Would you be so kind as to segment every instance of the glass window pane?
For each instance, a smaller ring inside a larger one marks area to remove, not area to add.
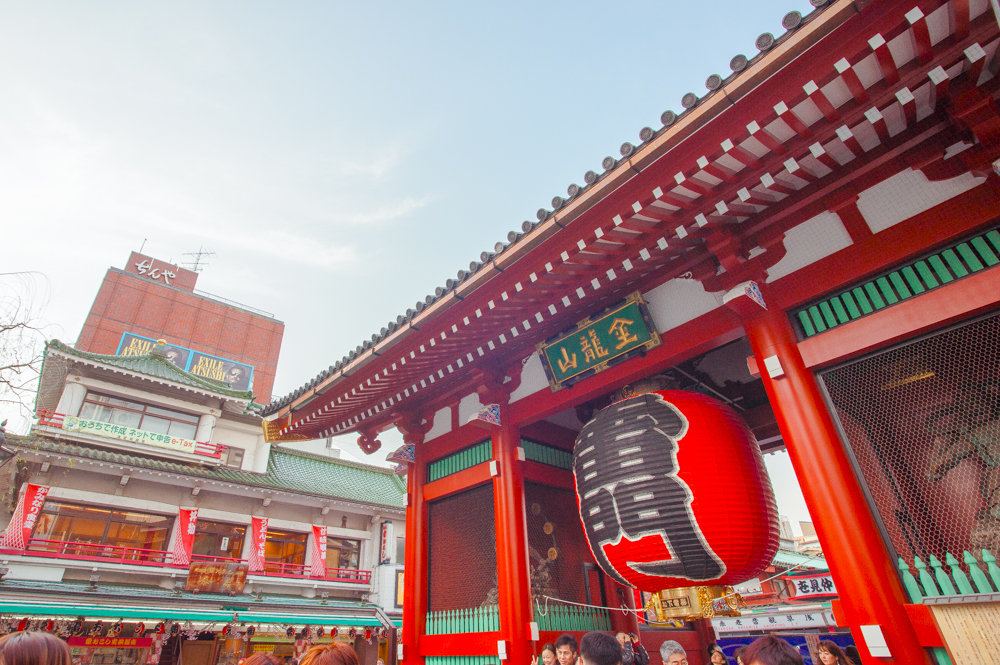
[[[112,405],[124,407],[128,409],[137,410],[142,411],[145,405],[141,403],[133,402],[118,398],[110,397],[104,397],[101,401]]]
[[[169,420],[153,416],[147,415],[142,418],[140,429],[160,434],[167,434],[171,424]]]
[[[196,434],[197,426],[192,424],[173,421],[171,421],[168,434],[173,437],[177,437],[191,440],[195,440]]]
[[[117,425],[134,428],[138,428],[142,415],[138,413],[121,409],[114,409],[109,420],[106,421]]]
[[[226,461],[225,463],[227,467],[237,468],[241,467],[244,455],[244,450],[239,448],[228,448],[226,455]]]
[[[405,538],[401,537],[396,537],[396,554],[395,563],[401,565],[405,562]]]
[[[176,411],[166,409],[150,405],[146,407],[146,412],[176,420],[181,420],[190,423],[197,424],[199,420],[198,416]]]

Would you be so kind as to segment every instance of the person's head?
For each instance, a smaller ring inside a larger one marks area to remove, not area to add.
[[[271,653],[259,652],[253,654],[246,658],[244,665],[283,665],[284,659]]]
[[[352,646],[338,642],[332,642],[332,643],[317,645],[309,649],[305,655],[300,661],[300,665],[359,665],[357,654]]]
[[[384,659],[378,658],[376,664],[377,665],[385,665]]]
[[[620,647],[624,648],[627,638],[627,634],[623,632],[616,632],[615,639],[619,642]]]
[[[787,642],[771,635],[767,635],[756,640],[746,648],[743,657],[744,665],[804,665],[804,661],[798,650]]]
[[[541,661],[542,665],[555,665],[557,661],[556,652],[556,646],[551,643],[546,643],[542,648],[541,655]]]
[[[70,665],[71,660],[69,650],[65,642],[52,634],[44,632],[28,632],[24,631],[10,634],[0,638],[0,665]]]
[[[579,645],[581,658],[583,665],[621,665],[622,655],[622,648],[617,639],[608,633],[595,631],[591,631],[584,635]]]
[[[234,366],[229,369],[228,376],[228,381],[231,383],[238,383],[243,377],[243,369],[238,366]]]
[[[671,640],[664,641],[660,648],[661,657],[664,665],[687,665],[686,651],[678,642]]]
[[[817,654],[822,665],[847,665],[847,658],[845,654],[837,644],[831,641],[823,640],[818,643],[817,648]]]
[[[846,656],[852,665],[861,665],[861,660],[859,652],[856,646],[852,644],[848,646],[844,649]]]
[[[555,644],[556,648],[556,655],[559,665],[572,665],[576,657],[577,652],[579,648],[577,641],[572,635],[565,633],[557,639]]]
[[[721,647],[720,647],[715,643],[711,643],[708,647],[707,651],[710,663],[713,665],[726,665],[728,661]]]
[[[742,657],[747,647],[738,647],[734,652],[734,657],[738,665],[746,665]]]

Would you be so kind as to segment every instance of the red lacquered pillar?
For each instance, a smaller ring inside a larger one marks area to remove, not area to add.
[[[529,664],[533,654],[529,622],[534,622],[531,591],[523,469],[517,454],[520,444],[519,428],[511,422],[509,409],[505,399],[500,407],[501,425],[491,427],[492,446],[497,475],[493,478],[501,634],[506,643],[508,663],[519,665]]]
[[[420,654],[420,644],[426,629],[428,571],[427,566],[427,513],[423,497],[423,488],[426,476],[423,447],[416,444],[415,461],[411,464],[407,477],[406,540],[405,544],[403,622],[402,638],[405,665],[424,665],[424,659]]]
[[[735,289],[727,295],[727,305],[741,316],[792,464],[821,542],[853,635],[865,665],[889,662],[915,664],[929,662],[903,606],[908,601],[881,535],[828,408],[816,377],[805,365],[797,346],[797,339],[787,314],[779,310],[766,310],[745,295],[737,295]],[[867,625],[880,625],[892,658],[878,658],[871,656],[859,627]],[[771,377],[767,365],[774,366],[775,358],[780,365]],[[764,298],[768,302],[766,285],[761,284]]]

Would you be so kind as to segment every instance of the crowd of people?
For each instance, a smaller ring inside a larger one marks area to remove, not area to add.
[[[634,634],[619,633],[614,637],[607,633],[594,631],[585,634],[578,644],[572,635],[564,634],[553,644],[546,644],[541,651],[541,665],[649,665],[649,655]],[[749,645],[735,650],[735,665],[805,665],[798,649],[780,638],[769,635],[757,639]],[[834,642],[825,640],[818,643],[817,653],[822,665],[860,665],[860,659],[855,655],[852,659]],[[688,665],[687,652],[678,641],[668,640],[661,645],[659,651],[664,665]],[[707,649],[708,662],[712,665],[734,665],[717,644],[713,643]]]
[[[571,634],[564,634],[553,644],[546,644],[531,665],[650,665],[650,656],[635,634],[618,633],[614,636],[608,633],[594,631],[585,634],[579,643]],[[71,665],[70,652],[65,642],[54,635],[44,632],[16,632],[0,638],[0,665]],[[735,651],[735,665],[805,665],[797,648],[777,637],[769,634]],[[312,646],[299,661],[297,665],[360,665],[355,650],[349,645],[337,642]],[[850,657],[833,641],[820,641],[816,650],[822,665],[859,665],[860,659]],[[687,652],[680,643],[669,639],[661,645],[659,650],[664,665],[688,665]],[[284,659],[269,653],[256,653],[241,661],[241,665],[284,665]],[[706,651],[710,665],[733,665],[720,647],[713,642]]]

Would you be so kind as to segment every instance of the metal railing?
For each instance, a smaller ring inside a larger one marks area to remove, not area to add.
[[[984,549],[981,556],[982,565],[970,551],[964,551],[961,556],[966,568],[964,571],[957,557],[948,552],[943,563],[934,555],[930,555],[926,563],[918,556],[913,558],[913,566],[917,572],[916,578],[907,562],[901,556],[898,561],[898,567],[906,589],[914,602],[919,603],[928,597],[982,594],[990,594],[1000,591],[1000,569],[993,554]]]
[[[264,566],[264,574],[271,576],[299,578],[322,579],[329,581],[349,582],[366,584],[370,582],[372,572],[358,569],[327,568],[325,577],[312,576],[310,565],[285,562],[265,561]]]
[[[174,564],[172,552],[138,547],[31,538],[24,550],[9,548],[0,548],[0,552],[59,559],[164,567],[188,567]],[[325,576],[312,576],[310,565],[279,562],[265,562],[265,569],[262,574],[266,576],[302,579],[320,579],[326,581],[369,584],[371,580],[371,571],[354,569],[326,568]],[[190,557],[193,562],[216,563],[246,563],[245,559],[194,554]]]
[[[431,635],[488,632],[494,632],[499,630],[499,605],[488,605],[479,607],[431,612],[426,614],[426,634]]]

